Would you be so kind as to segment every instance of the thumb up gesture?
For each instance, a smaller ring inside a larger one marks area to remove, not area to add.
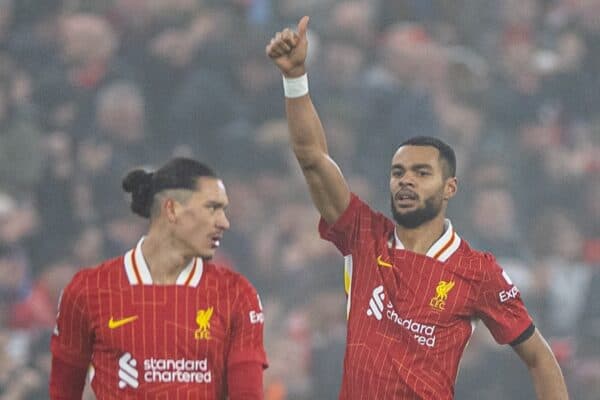
[[[291,78],[302,76],[305,72],[305,64],[307,53],[308,43],[306,35],[309,20],[309,16],[305,16],[298,21],[297,29],[297,33],[288,28],[276,33],[269,43],[266,47],[266,53],[281,71],[284,76]]]

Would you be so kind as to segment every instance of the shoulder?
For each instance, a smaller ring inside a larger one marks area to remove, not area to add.
[[[108,259],[94,266],[88,267],[84,267],[74,275],[66,289],[74,291],[81,290],[88,287],[96,287],[99,285],[110,282],[112,277],[119,277],[122,275],[123,267],[123,256],[119,256],[111,259]]]
[[[484,280],[491,273],[498,270],[499,268],[494,255],[491,253],[477,250],[472,248],[467,241],[461,238],[461,242],[459,247],[449,260],[451,267],[471,277],[471,279]]]
[[[351,201],[348,209],[353,211],[358,214],[361,224],[364,228],[368,227],[376,234],[387,234],[392,233],[395,226],[391,219],[382,213],[374,209],[368,204],[358,197],[356,194],[352,193]]]
[[[208,276],[216,280],[220,285],[224,285],[235,288],[240,288],[240,289],[256,291],[254,287],[246,277],[240,273],[230,268],[214,262],[210,261],[204,263],[204,273]]]
[[[471,260],[471,266],[475,267],[485,274],[496,272],[501,269],[497,262],[496,257],[492,253],[484,251],[477,250],[472,248],[467,241],[463,240],[461,244],[460,249],[461,256],[465,259]]]

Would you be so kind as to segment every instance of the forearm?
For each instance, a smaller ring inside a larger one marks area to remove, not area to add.
[[[314,203],[323,218],[329,223],[335,222],[346,208],[350,200],[350,191],[338,166],[329,156],[323,127],[317,112],[308,93],[308,84],[305,74],[305,63],[308,45],[306,33],[309,18],[305,16],[298,22],[298,34],[288,29],[278,32],[266,48],[266,53],[276,64],[284,76],[284,89],[286,100],[286,111],[292,149],[301,167],[310,191]]]
[[[536,394],[538,399],[549,400],[568,400],[568,394],[564,379],[559,366],[552,354],[544,355],[544,359],[540,360],[534,365],[529,367],[529,371],[531,375],[535,389]]]
[[[328,153],[324,130],[321,121],[309,95],[296,98],[286,98],[286,111],[291,143],[294,152],[302,168],[311,168],[318,159]]]
[[[531,375],[536,393],[538,399],[549,400],[568,400],[568,395],[567,390],[560,367],[549,345],[536,328],[531,337],[523,342],[516,345],[513,348],[521,358],[527,367]]]

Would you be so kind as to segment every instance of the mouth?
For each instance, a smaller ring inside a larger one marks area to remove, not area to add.
[[[394,199],[399,208],[407,208],[413,206],[418,202],[419,196],[415,192],[406,189],[402,189],[394,194]]]
[[[211,237],[211,247],[213,248],[217,248],[220,246],[220,242],[222,238],[222,235],[214,235],[212,236]]]

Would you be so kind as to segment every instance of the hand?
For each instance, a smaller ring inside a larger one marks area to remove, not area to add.
[[[305,73],[305,62],[307,54],[308,43],[306,33],[309,20],[309,16],[304,16],[299,22],[297,28],[297,33],[287,28],[280,32],[277,32],[266,47],[266,53],[279,68],[284,75],[291,78],[298,77]]]

